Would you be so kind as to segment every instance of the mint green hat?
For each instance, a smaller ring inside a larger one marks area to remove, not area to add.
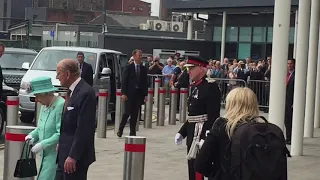
[[[30,89],[32,94],[38,94],[42,93],[53,92],[58,90],[58,88],[54,87],[52,84],[51,78],[49,77],[40,77],[33,79],[30,83]]]

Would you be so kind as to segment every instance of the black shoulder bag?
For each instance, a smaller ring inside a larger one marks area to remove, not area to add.
[[[14,173],[14,177],[20,178],[24,178],[37,176],[37,171],[36,162],[33,154],[31,151],[32,145],[29,145],[29,141],[30,141],[29,139],[25,141],[21,154],[20,159],[17,161]],[[31,158],[29,157],[30,155],[31,152]],[[26,154],[25,158],[24,155],[24,154]],[[25,152],[25,148],[26,146],[26,150]]]

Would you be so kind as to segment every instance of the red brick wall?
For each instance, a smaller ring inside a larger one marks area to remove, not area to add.
[[[126,12],[134,14],[132,15],[146,16],[150,16],[151,8],[151,4],[138,0],[109,0],[108,2],[107,9],[110,11],[122,11],[122,4],[123,6],[123,12]]]

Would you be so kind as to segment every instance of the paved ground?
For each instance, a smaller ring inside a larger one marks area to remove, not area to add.
[[[186,147],[184,144],[181,146],[176,146],[174,143],[174,137],[181,125],[178,121],[177,125],[171,126],[167,125],[168,123],[163,127],[158,127],[153,124],[153,129],[144,129],[142,125],[140,127],[139,135],[147,137],[147,147],[145,169],[145,180],[159,179],[162,180],[166,179],[175,180],[187,180],[186,151]],[[113,130],[108,130],[107,135],[107,139],[96,139],[96,149],[97,161],[89,168],[89,180],[99,180],[103,179],[112,180],[122,180],[122,176],[124,152],[124,138],[120,139],[113,134]],[[289,163],[288,167],[289,171],[289,180],[319,180],[320,158],[320,129],[316,129],[315,134],[316,138],[309,139],[305,139],[305,143],[304,152],[305,156],[289,158]],[[2,180],[3,162],[3,151],[0,151],[0,180]],[[128,128],[126,127],[124,136],[128,134]]]

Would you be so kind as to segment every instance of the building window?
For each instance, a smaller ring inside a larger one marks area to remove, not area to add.
[[[213,41],[221,42],[222,36],[222,27],[214,27],[213,34]]]
[[[3,17],[7,17],[7,7],[8,9],[7,4],[7,0],[4,0],[3,14]]]
[[[290,27],[289,32],[289,44],[294,44],[294,42],[295,36],[294,38],[295,34],[295,28],[294,27]]]
[[[132,10],[132,7],[130,6],[127,8],[130,10]]]
[[[237,42],[238,40],[238,27],[227,27],[226,30],[226,41],[229,42]]]
[[[265,57],[266,52],[264,51],[266,51],[266,47],[264,43],[253,43],[251,46],[251,55],[250,57],[254,60],[264,59]]]
[[[134,7],[132,7],[132,10],[135,11],[137,9]]]
[[[253,42],[265,42],[266,40],[266,28],[264,27],[254,27],[253,30]]]
[[[238,59],[240,60],[244,60],[246,58],[251,56],[251,44],[249,43],[239,43],[238,46]]]
[[[239,41],[244,42],[251,42],[251,29],[253,28],[249,27],[240,27],[239,37]]]
[[[273,35],[273,27],[268,27],[267,32],[267,41],[268,43],[272,43]]]
[[[139,11],[143,11],[143,8],[141,7],[139,7]]]

